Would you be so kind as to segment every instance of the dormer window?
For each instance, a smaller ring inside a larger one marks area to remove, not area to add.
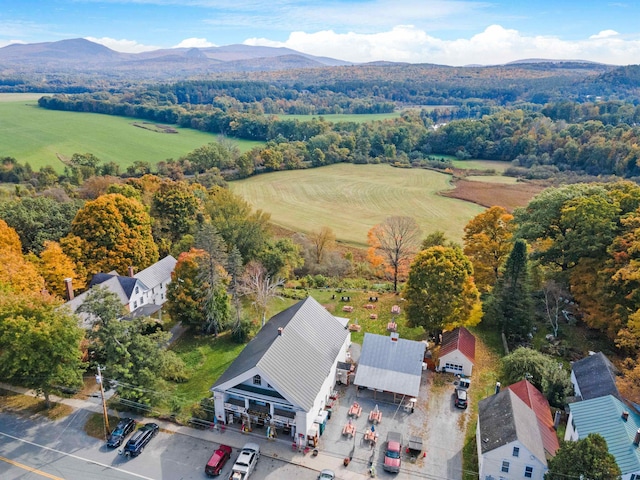
[[[255,375],[253,378],[253,384],[256,385],[261,385],[261,379],[260,375]]]

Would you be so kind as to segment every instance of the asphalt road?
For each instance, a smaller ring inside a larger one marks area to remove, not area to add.
[[[34,480],[47,478],[53,480],[178,480],[205,479],[204,466],[217,445],[212,442],[184,435],[161,432],[150,442],[140,456],[128,460],[113,449],[107,448],[104,442],[87,435],[81,430],[87,415],[85,411],[78,411],[72,415],[57,422],[40,419],[33,419],[0,413],[0,479],[5,480]],[[263,455],[260,459],[256,471],[251,475],[251,480],[267,480],[284,479],[311,480],[316,478],[317,472]],[[238,453],[234,449],[234,454],[219,478],[224,479],[228,478],[233,460]]]

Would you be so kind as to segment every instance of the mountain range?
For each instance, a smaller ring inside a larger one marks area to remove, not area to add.
[[[183,48],[163,49],[140,53],[124,53],[115,51],[103,45],[79,38],[52,42],[25,44],[13,44],[0,48],[0,72],[12,71],[19,74],[32,73],[36,70],[40,72],[59,73],[65,72],[102,73],[113,75],[120,73],[137,76],[170,77],[216,72],[281,70],[297,68],[314,68],[349,65],[351,63],[335,59],[310,55],[289,49],[259,46],[236,45],[202,48]]]

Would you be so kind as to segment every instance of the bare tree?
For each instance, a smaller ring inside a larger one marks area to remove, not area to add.
[[[266,319],[266,312],[269,301],[274,298],[279,298],[277,292],[279,287],[284,284],[284,280],[279,277],[272,278],[261,263],[256,261],[251,261],[246,265],[244,273],[240,279],[238,287],[239,294],[250,297],[254,306],[261,315],[262,320],[261,325],[264,326]]]
[[[384,222],[376,225],[370,229],[368,234],[369,252],[369,258],[374,264],[377,258],[379,263],[383,263],[391,273],[394,285],[394,292],[397,292],[398,275],[408,270],[410,260],[420,247],[421,231],[413,217],[399,216],[387,217]]]
[[[559,326],[559,320],[561,312],[561,305],[564,292],[560,285],[553,280],[548,280],[543,286],[544,299],[546,314],[552,328],[554,337],[557,337]]]
[[[314,259],[316,264],[321,264],[326,253],[334,248],[336,238],[334,233],[330,227],[324,226],[318,231],[314,231],[309,234],[308,237],[313,247]]]

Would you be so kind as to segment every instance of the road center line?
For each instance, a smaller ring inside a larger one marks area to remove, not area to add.
[[[37,469],[6,458],[1,456],[0,457],[0,461],[8,463],[12,465],[28,471],[48,478],[52,480],[64,480],[63,478],[47,473]]]
[[[65,452],[17,437],[1,432],[0,435],[5,437],[50,451],[56,453],[99,466],[133,476],[145,480],[153,480],[155,479],[134,473],[109,465],[72,454]],[[56,480],[65,480],[58,477],[49,477]],[[12,464],[12,461],[8,462]]]

